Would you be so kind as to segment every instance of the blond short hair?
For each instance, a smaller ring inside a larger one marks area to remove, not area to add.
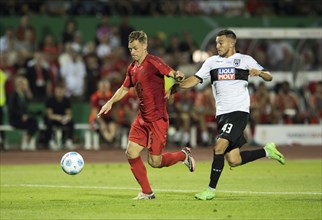
[[[132,41],[137,40],[141,43],[147,43],[147,39],[148,39],[147,35],[144,31],[140,30],[142,31],[133,31],[130,33],[128,38],[129,42],[134,42]]]

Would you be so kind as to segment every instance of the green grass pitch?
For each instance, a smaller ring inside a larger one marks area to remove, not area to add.
[[[226,164],[216,194],[216,199],[209,201],[197,201],[193,195],[207,186],[209,179],[210,162],[198,162],[196,172],[190,173],[184,165],[180,164],[167,168],[154,169],[147,166],[149,178],[157,198],[154,200],[136,201],[130,200],[140,191],[127,163],[95,164],[85,164],[84,170],[76,176],[69,176],[62,171],[59,164],[37,165],[1,165],[1,195],[0,220],[9,219],[302,219],[322,219],[322,175],[321,160],[296,160],[288,161],[284,167],[275,161],[267,160],[262,160],[232,169]]]

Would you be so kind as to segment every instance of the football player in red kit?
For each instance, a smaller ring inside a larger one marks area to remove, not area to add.
[[[166,109],[167,101],[165,90],[164,76],[171,77],[178,81],[184,80],[184,74],[180,72],[175,71],[167,65],[158,57],[152,55],[147,52],[148,40],[146,33],[142,31],[132,31],[129,36],[128,48],[134,61],[128,67],[125,80],[122,85],[111,98],[106,103],[101,109],[97,116],[108,113],[114,103],[122,99],[128,92],[131,87],[135,87],[139,100],[139,113],[133,122],[131,126],[126,154],[133,174],[140,185],[142,190],[134,199],[138,200],[147,199],[154,199],[155,197],[148,180],[146,168],[140,156],[141,151],[146,148],[148,149],[148,162],[152,167],[157,168],[167,167],[175,164],[181,160],[193,173],[195,166],[195,162],[190,152],[190,148],[184,147],[181,151],[172,153],[168,152],[162,153],[165,146],[169,123],[168,114]]]

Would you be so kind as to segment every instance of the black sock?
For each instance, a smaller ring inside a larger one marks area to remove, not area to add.
[[[224,167],[224,155],[222,154],[216,155],[215,153],[212,165],[209,187],[213,188],[215,189],[221,174]]]
[[[242,159],[242,163],[240,164],[245,164],[252,161],[257,160],[257,159],[262,158],[266,156],[266,153],[264,149],[258,149],[260,150],[246,151],[242,151],[240,154]]]

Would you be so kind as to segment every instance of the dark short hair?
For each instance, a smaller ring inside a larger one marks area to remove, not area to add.
[[[222,30],[217,33],[217,36],[223,36],[223,35],[229,38],[231,38],[235,40],[237,39],[237,38],[236,34],[232,31],[227,29],[223,30]]]
[[[140,30],[142,31],[133,31],[130,33],[128,38],[129,42],[131,42],[135,40],[137,40],[141,43],[147,43],[147,35],[144,31]]]

